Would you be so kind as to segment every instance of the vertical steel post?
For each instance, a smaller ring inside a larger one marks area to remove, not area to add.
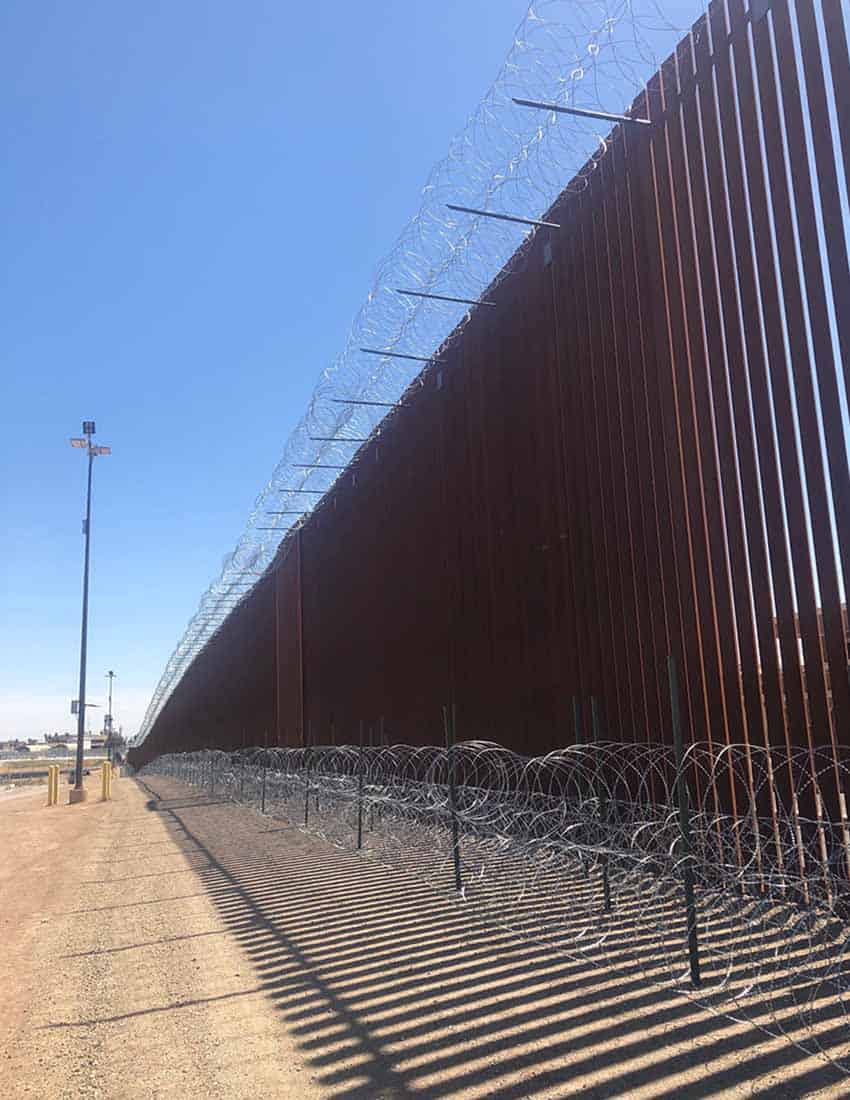
[[[456,739],[456,704],[452,703],[451,708],[443,707],[447,763],[449,807],[451,819],[452,845],[454,869],[455,887],[458,892],[462,892],[462,885],[459,830],[457,814],[457,801],[454,751]]]
[[[681,722],[677,668],[674,656],[670,655],[668,659],[668,670],[676,776],[676,798],[678,803],[683,867],[683,885],[687,925],[687,938],[691,979],[694,986],[701,985],[696,905],[695,899],[693,869],[690,860],[690,830],[689,799],[684,766],[684,749]]]
[[[359,726],[358,782],[358,813],[357,836],[357,848],[362,849],[363,803],[364,771],[364,724],[361,719]]]
[[[574,745],[579,747],[582,743],[583,734],[581,701],[579,697],[573,695],[572,703],[574,730]],[[590,872],[590,866],[586,854],[581,854],[581,860],[582,866],[585,876],[589,878]],[[577,792],[579,799],[585,798],[584,786],[579,773]]]
[[[604,780],[599,783],[599,758],[597,749],[595,755],[595,768],[597,775],[597,789],[596,793],[603,845],[607,845],[608,808]],[[600,856],[600,862],[602,874],[603,906],[605,912],[611,912],[611,901],[609,871],[609,857],[607,851]],[[594,745],[598,746],[601,740],[601,721],[599,713],[598,700],[596,696],[591,696],[591,726]]]
[[[90,437],[88,437],[88,464],[86,510],[82,616],[78,700],[78,721],[74,791],[79,793],[84,790],[83,777],[86,706],[86,674],[90,560],[91,499],[93,462],[94,454]],[[76,800],[81,800],[85,796],[77,793]]]
[[[266,803],[267,770],[268,760],[268,740],[267,731],[264,731],[264,747],[262,775],[261,798],[261,813],[265,813]]]
[[[310,773],[310,748],[308,744],[304,750],[305,757],[304,761],[305,779],[304,825],[305,827],[308,825],[309,815]]]
[[[312,730],[312,720],[308,718],[307,726],[308,744],[312,745],[314,741]],[[320,808],[319,801],[319,785],[317,781],[315,785],[315,808],[318,814]]]

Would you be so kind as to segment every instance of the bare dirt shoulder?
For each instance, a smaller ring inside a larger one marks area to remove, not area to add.
[[[133,781],[116,781],[113,803],[92,800],[81,806],[46,808],[44,788],[0,803],[0,925],[4,947],[0,1028],[0,1096],[5,1098],[152,1097],[257,1097],[310,1098],[320,1096],[279,1015],[275,1012],[202,885],[205,859],[162,816],[146,808],[148,799]]]
[[[819,1059],[652,987],[628,965],[601,972],[492,926],[423,882],[416,868],[390,870],[351,851],[333,848],[280,822],[158,776],[145,781],[118,780],[114,802],[44,808],[44,790],[0,802],[0,925],[5,950],[0,978],[0,1098],[236,1098],[297,1100],[494,1100],[561,1100],[568,1097],[691,1100],[710,1097],[828,1098],[848,1096],[847,1080]]]

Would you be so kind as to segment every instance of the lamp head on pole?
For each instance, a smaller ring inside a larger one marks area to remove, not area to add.
[[[70,439],[70,443],[73,448],[87,450],[91,457],[102,456],[106,456],[111,454],[111,447],[104,445],[94,445],[91,438],[95,433],[95,422],[92,420],[87,420],[82,422],[83,437],[75,437]]]

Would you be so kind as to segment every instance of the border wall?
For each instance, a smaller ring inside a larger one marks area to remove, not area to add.
[[[831,748],[850,742],[850,693],[844,601],[850,577],[850,493],[845,426],[850,350],[850,275],[847,258],[847,182],[850,178],[850,62],[839,0],[712,4],[632,106],[634,121],[615,126],[600,151],[543,217],[561,228],[536,228],[463,328],[444,345],[306,520],[283,540],[274,564],[194,661],[131,760],[206,746],[330,744],[365,740],[417,744],[442,741],[442,706],[455,703],[459,738],[492,740],[529,755],[589,738],[670,743],[667,655],[679,663],[685,728],[691,741]]]

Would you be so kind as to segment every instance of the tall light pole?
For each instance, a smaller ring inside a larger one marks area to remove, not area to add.
[[[84,802],[86,795],[83,782],[84,740],[85,734],[87,631],[90,552],[91,501],[93,459],[97,456],[111,454],[111,447],[93,445],[92,437],[95,433],[95,421],[84,421],[82,427],[84,438],[71,438],[71,447],[87,450],[88,464],[86,511],[83,529],[85,537],[82,618],[80,658],[80,672],[78,706],[78,722],[75,779],[75,784],[69,795],[69,803]]]
[[[109,670],[106,674],[109,681],[108,698],[108,711],[104,723],[107,736],[106,744],[107,752],[107,757],[111,762],[113,755],[113,719],[112,712],[113,682],[115,675],[114,670]]]

